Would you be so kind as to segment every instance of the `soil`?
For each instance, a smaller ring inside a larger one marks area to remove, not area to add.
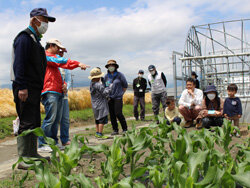
[[[11,169],[12,165],[18,160],[16,145],[16,137],[9,137],[0,141],[0,181],[8,179],[11,179],[12,175],[12,171]],[[81,172],[85,174],[85,176],[90,178],[94,183],[94,178],[102,175],[101,166],[101,162],[105,162],[106,158],[104,154],[95,154],[91,163],[91,156],[86,154],[82,157],[78,166],[74,168],[72,173],[79,173]],[[95,125],[79,126],[81,124],[78,122],[73,122],[70,131],[71,138],[75,133],[83,133],[86,135],[92,131],[90,129],[95,127]],[[231,144],[242,143],[250,136],[250,132],[248,131],[246,127],[241,127],[241,135],[244,135],[240,138],[232,137],[232,141]],[[96,145],[101,144],[112,145],[113,139],[101,140],[96,139],[94,136],[87,136],[90,145]],[[33,171],[29,173],[32,174],[33,178],[31,178],[25,182],[25,187],[33,187],[37,182]],[[128,176],[130,170],[128,164],[125,168],[125,172]],[[24,174],[25,171],[15,170],[15,173],[20,174]],[[237,148],[232,151],[234,158],[237,152]],[[148,126],[149,122],[147,122],[142,125],[136,127]],[[149,151],[146,150],[144,157],[148,155]],[[192,127],[187,129],[189,131],[196,129]],[[139,162],[143,162],[144,158],[143,156]],[[49,153],[47,153],[43,156],[49,156]]]

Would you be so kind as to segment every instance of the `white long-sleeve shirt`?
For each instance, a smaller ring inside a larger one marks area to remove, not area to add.
[[[203,94],[202,90],[198,89],[195,88],[194,91],[194,99],[191,94],[189,94],[187,89],[186,89],[182,92],[181,97],[179,101],[179,105],[182,105],[186,107],[190,107],[193,102],[195,105],[199,105],[201,106],[203,98]]]

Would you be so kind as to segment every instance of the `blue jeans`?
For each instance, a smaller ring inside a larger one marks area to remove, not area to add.
[[[62,144],[66,144],[69,140],[69,127],[70,123],[69,118],[69,108],[68,99],[62,99],[62,113],[60,123],[60,137]]]
[[[58,129],[58,124],[62,114],[62,99],[63,95],[55,93],[47,93],[43,95],[42,102],[45,108],[45,111],[46,115],[41,128],[42,128],[46,136],[54,139],[57,145],[58,141],[57,135]],[[46,144],[45,139],[44,141],[43,137],[39,137],[38,142],[40,147],[44,144]]]

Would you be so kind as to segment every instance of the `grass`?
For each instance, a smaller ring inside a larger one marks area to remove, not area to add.
[[[0,118],[0,139],[2,139],[6,137],[7,136],[11,135],[11,134],[13,131],[12,125],[12,121],[16,119],[16,117],[12,116],[13,117]]]
[[[94,118],[92,108],[87,108],[83,110],[80,110],[70,111],[70,118],[71,124],[77,122],[78,122],[78,125],[81,125],[94,124]],[[12,126],[12,121],[16,119],[15,115],[10,117],[0,118],[0,139],[2,139],[8,136],[11,136],[13,131]],[[133,117],[133,105],[129,104],[127,104],[123,106],[123,112],[125,116],[126,117]],[[152,105],[150,104],[146,104],[145,109],[147,114],[148,113],[152,113]],[[44,120],[45,114],[42,113],[41,116],[42,121]]]
[[[13,176],[15,176],[14,180],[13,182],[13,177],[12,178],[10,177],[0,180],[0,188],[8,188],[19,187],[23,187],[21,182],[22,178],[26,175],[25,171],[20,171],[17,170],[13,171],[12,177]],[[31,181],[35,179],[35,175],[32,171],[31,173],[29,173],[27,177],[27,181]],[[32,186],[34,185],[30,185],[30,187]]]

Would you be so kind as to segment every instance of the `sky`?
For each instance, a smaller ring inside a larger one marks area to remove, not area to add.
[[[244,0],[152,0],[67,0],[0,0],[0,22],[1,26],[0,35],[0,87],[8,87],[11,85],[10,78],[10,73],[11,56],[13,40],[18,33],[29,25],[29,13],[33,8],[42,7],[47,8],[49,15],[56,17],[56,22],[49,23],[49,27],[42,39],[42,44],[45,45],[47,40],[57,37],[68,50],[66,57],[92,66],[86,72],[78,69],[72,70],[75,86],[85,86],[89,84],[88,76],[91,69],[97,66],[106,72],[105,65],[109,59],[115,59],[119,65],[119,71],[122,72],[130,83],[137,75],[139,69],[144,69],[146,78],[148,73],[147,68],[150,64],[156,65],[157,70],[164,72],[168,80],[169,86],[173,84],[172,52],[175,51],[183,52],[185,41],[189,28],[193,25],[197,25],[229,20],[249,18],[250,0]]]

